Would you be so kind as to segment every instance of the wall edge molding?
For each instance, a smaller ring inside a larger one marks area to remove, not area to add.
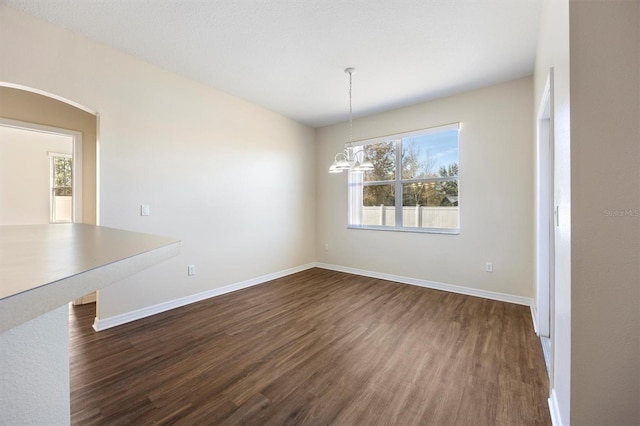
[[[97,115],[97,112],[81,104],[66,98],[44,90],[37,89],[32,87],[5,81],[0,81],[0,87],[4,87],[21,90],[33,93],[47,97],[62,102],[86,112],[93,115]]]
[[[315,267],[336,271],[391,281],[454,293],[517,304],[532,307],[534,302],[531,298],[506,294],[450,284],[414,278],[395,275],[330,264],[322,263],[316,263]]]
[[[397,282],[432,289],[521,305],[530,307],[535,330],[535,308],[531,298],[500,293],[432,281],[336,265],[317,262],[313,262],[232,284],[150,306],[110,317],[100,319],[95,317],[93,327],[95,331],[101,331],[170,310],[214,297],[250,287],[316,267],[329,270]]]
[[[315,261],[310,263],[250,279],[236,283],[187,296],[128,312],[110,317],[100,319],[96,317],[92,326],[95,331],[101,331],[174,309],[214,297],[261,284],[296,273],[316,267]]]
[[[550,413],[552,424],[554,426],[563,426],[563,424],[560,415],[559,407],[556,394],[555,389],[552,389],[550,397],[548,398],[548,402]]]
[[[538,319],[537,310],[534,304],[533,299],[531,300],[530,309],[532,317],[532,321],[534,329],[534,331],[539,337],[540,335],[538,331]]]

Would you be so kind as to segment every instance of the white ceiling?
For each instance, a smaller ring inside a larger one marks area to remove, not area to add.
[[[353,116],[362,116],[529,75],[533,70],[542,0],[0,0],[6,4],[177,73],[256,103],[314,127],[340,122],[348,119],[348,76],[342,70],[351,65],[358,70],[353,79]]]

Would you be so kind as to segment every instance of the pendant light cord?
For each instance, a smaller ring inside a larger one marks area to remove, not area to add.
[[[353,136],[352,109],[352,75],[353,71],[349,71],[349,113],[350,129],[350,133],[349,144],[351,144],[353,140]]]

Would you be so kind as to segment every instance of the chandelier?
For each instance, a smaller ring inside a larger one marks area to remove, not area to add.
[[[352,145],[353,139],[352,95],[352,77],[356,70],[350,67],[344,70],[345,73],[349,74],[349,127],[350,129],[349,140],[345,147],[344,151],[337,154],[335,156],[333,164],[329,167],[329,173],[341,173],[345,170],[348,170],[356,172],[362,172],[375,169],[373,165],[367,158],[363,149],[361,149],[356,151]]]

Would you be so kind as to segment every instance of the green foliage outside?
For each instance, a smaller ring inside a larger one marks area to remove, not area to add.
[[[54,194],[57,196],[72,196],[72,159],[64,157],[53,157],[54,167]]]
[[[416,182],[403,184],[402,198],[403,206],[458,206],[458,180],[444,181]],[[428,155],[422,156],[420,150],[413,145],[403,148],[401,160],[402,170],[402,179],[458,177],[458,163],[453,163],[435,170],[435,161]],[[364,149],[366,155],[374,165],[374,170],[366,172],[364,178],[365,182],[394,180],[396,172],[396,156],[395,143],[391,141],[376,144],[366,145]],[[363,189],[363,206],[395,205],[395,188],[394,183],[366,186]]]
[[[395,143],[393,141],[367,145],[364,147],[365,155],[374,165],[374,169],[364,173],[364,181],[387,181],[395,179],[395,164],[396,160],[395,153]],[[363,189],[363,206],[378,206],[382,204],[389,206],[395,205],[395,191],[393,183],[384,185],[366,186]]]

